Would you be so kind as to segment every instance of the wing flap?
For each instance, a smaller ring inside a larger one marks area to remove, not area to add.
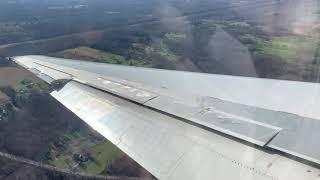
[[[234,115],[239,116],[243,118],[253,119],[257,122],[270,125],[272,126],[276,126],[282,129],[267,145],[268,147],[282,151],[287,153],[301,158],[307,160],[320,164],[320,151],[315,149],[320,149],[320,120],[309,118],[304,117],[289,113],[269,110],[225,101],[221,101],[215,104],[215,109],[220,110],[218,111],[228,112]]]
[[[281,128],[257,122],[257,121],[248,119],[228,113],[224,111],[218,111],[214,109],[214,104],[207,104],[204,106],[196,106],[198,105],[191,106],[186,102],[172,98],[164,96],[159,96],[145,103],[145,105],[179,117],[181,117],[192,122],[232,136],[252,143],[257,145],[262,146],[266,145],[269,141],[281,131]]]

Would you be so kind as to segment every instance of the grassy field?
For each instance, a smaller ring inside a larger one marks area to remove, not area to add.
[[[49,164],[62,169],[69,169],[69,167],[68,163],[70,160],[70,158],[66,155],[61,155],[55,159],[51,161],[49,161]]]
[[[300,36],[294,36],[272,37],[267,39],[247,34],[247,35],[240,36],[240,40],[249,46],[249,48],[253,49],[254,53],[267,55],[274,56],[278,57],[289,62],[309,62],[313,60],[316,49],[318,43],[317,39],[313,39],[308,37]]]
[[[111,143],[109,142],[103,142],[105,143],[98,144],[89,149],[90,156],[91,155],[94,159],[94,161],[92,161],[84,166],[81,166],[80,169],[81,172],[89,173],[94,174],[99,174],[106,169],[106,168],[110,162],[116,159],[121,157],[123,154],[120,150]]]
[[[14,90],[18,93],[31,93],[31,91],[36,91],[40,92],[49,91],[49,86],[46,82],[39,79],[29,80],[31,79],[24,79],[14,86],[13,85]]]
[[[91,48],[87,47],[77,47],[79,48],[69,49],[59,52],[50,55],[52,55],[57,57],[73,59],[77,59],[91,61],[106,63],[115,64],[129,65],[136,66],[145,67],[149,65],[147,63],[131,59],[129,60],[122,56],[106,52]]]
[[[319,57],[318,49],[319,43],[317,38],[313,38],[305,36],[273,36],[267,37],[261,36],[257,36],[250,34],[246,34],[237,37],[242,43],[248,47],[251,53],[255,58],[257,66],[260,67],[260,71],[263,77],[284,79],[288,80],[309,81],[314,81],[316,77],[314,75],[315,72],[318,71],[314,65],[318,61]]]
[[[48,161],[48,163],[59,168],[67,169],[85,173],[90,174],[99,174],[103,172],[108,166],[108,164],[124,155],[119,149],[110,142],[106,140],[101,140],[97,141],[90,137],[85,136],[78,133],[72,133],[64,135],[65,142],[63,142],[64,146],[63,148],[59,148],[52,146],[51,149],[55,152],[51,160]],[[87,162],[81,163],[74,159],[74,156],[78,154],[86,155],[90,158]]]

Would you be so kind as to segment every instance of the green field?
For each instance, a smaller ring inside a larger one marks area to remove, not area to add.
[[[111,143],[109,142],[103,142],[105,143],[98,144],[92,147],[88,150],[90,154],[94,159],[94,161],[92,161],[84,166],[81,166],[80,169],[81,172],[93,174],[99,174],[104,170],[105,170],[110,162],[116,159],[121,157],[123,154],[120,150]]]
[[[21,81],[13,87],[16,92],[19,93],[31,93],[31,91],[37,91],[39,92],[44,91],[48,91],[49,89],[49,84],[46,83],[46,82],[39,79],[33,80],[25,79]]]
[[[109,163],[123,156],[123,153],[115,146],[111,142],[103,140],[104,141],[97,141],[93,139],[89,136],[83,135],[79,133],[71,133],[64,135],[58,144],[63,145],[57,148],[56,145],[51,145],[51,152],[52,150],[51,158],[48,162],[48,164],[52,165],[59,168],[67,169],[79,172],[90,174],[99,174],[103,172],[107,168]],[[73,158],[77,154],[86,154],[90,159],[86,162],[80,163]]]
[[[100,62],[105,63],[116,64],[127,65],[144,67],[148,67],[149,65],[148,63],[131,59],[127,59],[123,56],[110,53],[87,47],[78,47],[78,48],[63,50],[65,51],[58,52],[52,55],[59,57],[66,58],[75,59],[79,59],[83,60]]]
[[[318,40],[307,37],[299,36],[290,36],[276,37],[264,38],[255,36],[248,34],[239,37],[240,41],[247,45],[253,52],[253,53],[265,55],[274,56],[280,58],[289,62],[302,60],[306,61],[311,60],[304,57],[312,57],[318,44]]]
[[[153,60],[158,58],[161,57],[161,60],[165,60],[172,63],[178,62],[179,56],[175,55],[163,42],[158,42],[160,43],[151,46],[137,43],[132,44],[132,48],[130,49],[130,53],[137,59],[143,60],[146,61],[153,61]],[[181,36],[179,35],[174,35],[177,36]],[[172,34],[169,36],[173,36]]]
[[[51,161],[49,161],[49,164],[62,169],[67,169],[69,168],[68,163],[69,159],[70,160],[68,156],[66,155],[61,155],[55,159]]]

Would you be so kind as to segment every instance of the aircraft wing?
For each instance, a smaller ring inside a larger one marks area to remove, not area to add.
[[[43,56],[22,56],[11,58],[16,62],[49,83],[56,84],[66,79],[65,84],[50,94],[66,107],[159,179],[248,179],[252,180],[269,179],[299,180],[320,179],[320,113],[319,84],[299,82],[241,77],[141,68],[55,58]]]

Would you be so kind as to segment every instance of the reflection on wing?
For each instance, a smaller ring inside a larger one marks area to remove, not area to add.
[[[161,179],[318,179],[320,170],[276,153],[280,151],[320,165],[320,151],[315,150],[320,148],[320,120],[316,119],[317,114],[305,114],[294,110],[306,104],[308,99],[298,101],[305,103],[296,105],[288,104],[289,108],[283,106],[286,102],[278,103],[278,99],[273,100],[258,97],[254,103],[255,95],[263,93],[270,95],[275,91],[288,86],[313,90],[319,86],[318,84],[270,80],[181,72],[148,69],[89,63],[80,61],[62,60],[41,56],[25,56],[13,58],[18,63],[30,70],[48,82],[63,79],[72,80],[60,90],[54,91],[51,95],[157,177]],[[271,97],[277,97],[282,94],[281,100],[290,99],[295,94],[286,94],[283,90]],[[232,82],[252,85],[246,89],[235,88]],[[243,97],[251,89],[251,96]],[[270,89],[272,84],[276,89]],[[251,99],[241,101],[246,98]]]

